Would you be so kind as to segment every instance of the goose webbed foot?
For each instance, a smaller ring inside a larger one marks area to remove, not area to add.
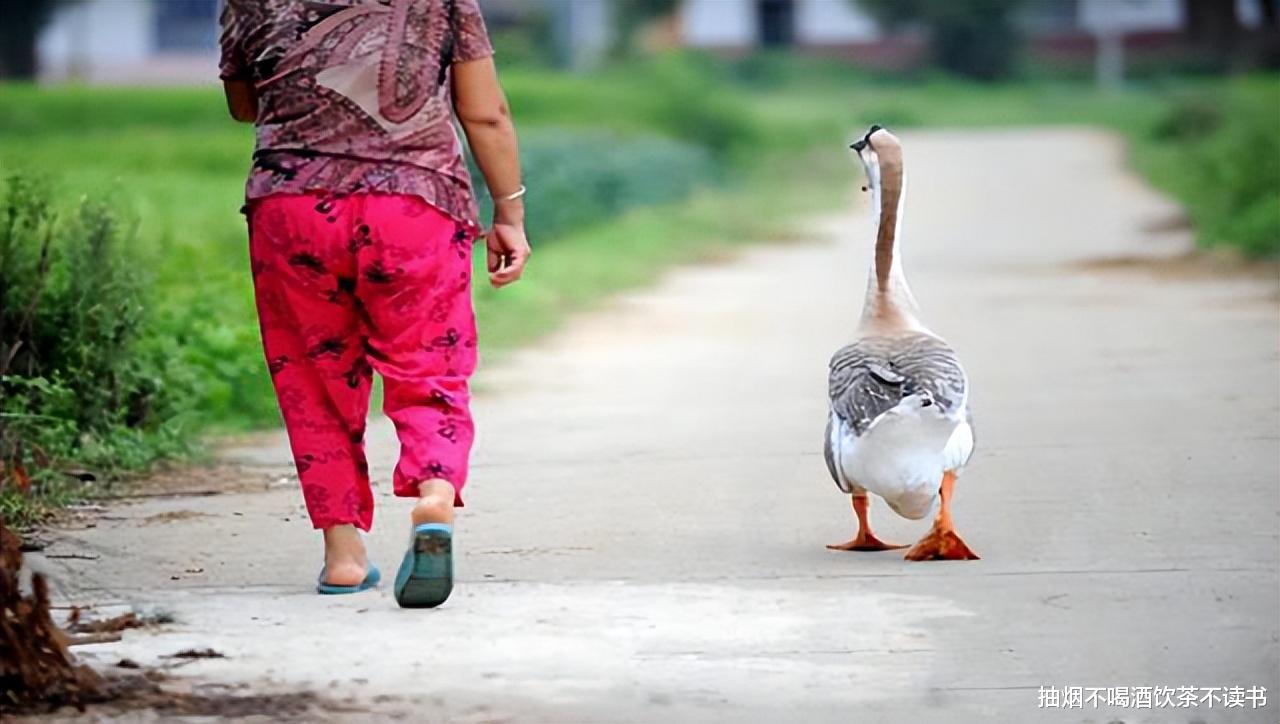
[[[866,493],[852,495],[852,506],[859,524],[858,534],[853,539],[845,543],[825,546],[830,550],[847,551],[878,551],[905,548],[907,545],[888,543],[881,540],[871,532],[868,520],[869,501]]]
[[[939,512],[929,533],[912,547],[904,558],[910,561],[941,560],[978,560],[979,556],[971,550],[955,531],[950,512],[950,503],[956,476],[953,471],[947,471],[943,477],[940,488],[941,503]]]
[[[972,551],[952,528],[942,529],[936,527],[912,547],[905,556],[906,560],[914,561],[935,560],[978,560],[979,556]]]
[[[888,543],[880,540],[875,535],[865,531],[861,531],[854,539],[844,543],[827,545],[827,549],[841,551],[879,551],[906,548],[907,544],[900,544]]]

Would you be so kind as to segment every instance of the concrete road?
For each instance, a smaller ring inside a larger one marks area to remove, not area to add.
[[[93,527],[61,531],[50,553],[96,552],[97,560],[51,559],[65,600],[170,610],[178,622],[153,631],[129,631],[121,643],[77,649],[103,665],[124,657],[165,667],[179,648],[212,647],[227,656],[170,669],[188,687],[244,684],[254,692],[315,690],[346,705],[327,718],[462,721],[1276,722],[1279,717],[1280,397],[1276,279],[1215,274],[1169,257],[1188,245],[1188,232],[1166,232],[1178,211],[1124,169],[1120,143],[1101,132],[1062,130],[906,134],[909,194],[904,247],[906,269],[929,324],[958,348],[973,378],[979,452],[957,488],[956,522],[981,562],[906,563],[901,553],[835,553],[822,547],[854,532],[848,502],[831,483],[821,460],[827,358],[848,337],[858,313],[872,238],[861,199],[815,225],[810,242],[757,249],[728,264],[678,270],[653,289],[621,297],[480,376],[478,460],[460,526],[460,585],[442,610],[401,612],[388,591],[325,599],[310,592],[321,552],[291,483],[212,497],[155,498],[113,509]],[[1040,709],[1039,687],[1234,686],[1267,686],[1267,707]],[[394,570],[407,533],[406,508],[384,484],[370,551],[382,568]],[[287,450],[279,436],[229,453],[255,481],[288,468]],[[877,500],[872,517],[885,538],[912,543],[928,524],[901,520]],[[370,443],[374,471],[385,481],[395,454],[389,427],[376,422]]]

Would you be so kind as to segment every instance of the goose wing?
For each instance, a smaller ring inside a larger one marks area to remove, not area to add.
[[[837,351],[831,360],[829,370],[829,395],[832,412],[857,436],[864,434],[879,417],[891,410],[908,397],[921,396],[922,404],[936,405],[939,414],[961,420],[967,419],[967,378],[956,354],[943,340],[928,334],[916,333],[902,336],[864,338]]]

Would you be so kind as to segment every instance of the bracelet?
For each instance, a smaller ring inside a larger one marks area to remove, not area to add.
[[[496,202],[513,201],[518,199],[525,195],[527,191],[526,185],[521,184],[518,190],[508,195],[494,198]]]

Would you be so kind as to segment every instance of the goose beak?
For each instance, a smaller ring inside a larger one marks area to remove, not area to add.
[[[862,138],[850,145],[851,148],[860,154],[865,149],[870,145],[870,137],[877,131],[882,130],[882,126],[878,125],[872,125]]]

